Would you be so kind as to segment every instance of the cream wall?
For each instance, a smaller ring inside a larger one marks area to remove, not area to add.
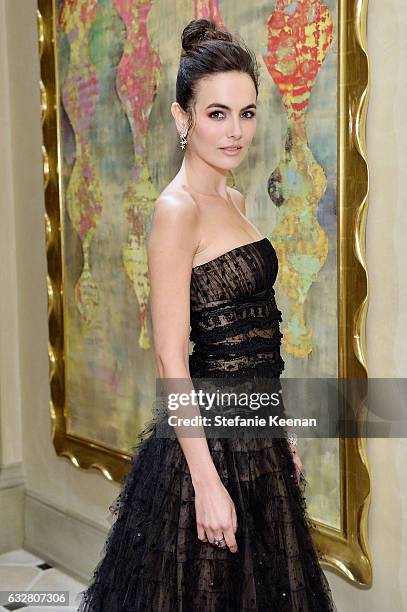
[[[50,438],[47,338],[48,334],[46,269],[39,88],[39,61],[37,51],[36,4],[34,0],[0,0],[0,212],[0,520],[0,551],[25,546],[85,579],[97,562],[107,527],[107,508],[118,492],[118,485],[110,483],[97,472],[76,469],[66,458],[56,457]],[[370,192],[367,234],[367,255],[370,283],[370,301],[367,324],[368,365],[370,377],[403,377],[407,371],[407,277],[405,273],[404,230],[407,226],[405,170],[407,163],[406,125],[407,83],[403,70],[407,61],[407,40],[403,33],[407,25],[407,7],[403,0],[370,3],[368,21],[369,50],[371,66],[371,93],[368,118],[368,154],[370,173]],[[374,566],[374,584],[370,590],[357,589],[326,568],[339,611],[381,612],[385,610],[407,611],[407,561],[407,515],[406,440],[370,440],[369,455],[373,482],[372,503],[369,520],[369,534]]]

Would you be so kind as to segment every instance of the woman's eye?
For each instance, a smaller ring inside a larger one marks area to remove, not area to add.
[[[215,111],[211,113],[210,115],[211,119],[214,115],[224,114],[220,111]],[[216,116],[215,118],[217,118]]]
[[[215,111],[210,114],[210,118],[213,118],[211,117],[217,118],[219,117],[213,117],[216,115],[223,115],[222,111]],[[250,118],[255,117],[255,113],[252,111],[246,111],[242,114],[247,115],[248,112],[251,115],[248,117],[247,116],[245,117],[250,119]]]

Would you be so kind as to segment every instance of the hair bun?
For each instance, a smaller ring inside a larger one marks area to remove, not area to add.
[[[202,18],[203,19],[195,19],[189,22],[189,23],[184,29],[182,35],[182,48],[187,53],[194,49],[196,46],[205,41],[212,40],[220,40],[233,42],[233,36],[228,32],[223,30],[217,29],[217,25],[214,21]]]

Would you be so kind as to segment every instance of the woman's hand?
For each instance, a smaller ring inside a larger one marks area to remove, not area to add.
[[[297,450],[297,445],[294,445],[290,444],[288,445],[292,455],[293,461],[295,465],[297,482],[300,482],[300,475],[302,471],[303,466]]]
[[[203,542],[207,542],[213,545],[214,538],[226,540],[218,547],[223,549],[227,546],[233,554],[238,551],[235,535],[237,528],[237,517],[234,503],[219,477],[211,482],[198,484],[194,484],[195,492],[195,508],[198,539]]]

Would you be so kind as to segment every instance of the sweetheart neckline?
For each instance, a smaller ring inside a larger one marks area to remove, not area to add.
[[[268,237],[261,237],[263,238],[240,245],[237,246],[229,250],[210,260],[201,264],[192,267],[192,271],[193,271],[206,265],[212,263],[225,256],[239,249],[259,243],[266,241],[270,242],[271,245],[271,243]]]

